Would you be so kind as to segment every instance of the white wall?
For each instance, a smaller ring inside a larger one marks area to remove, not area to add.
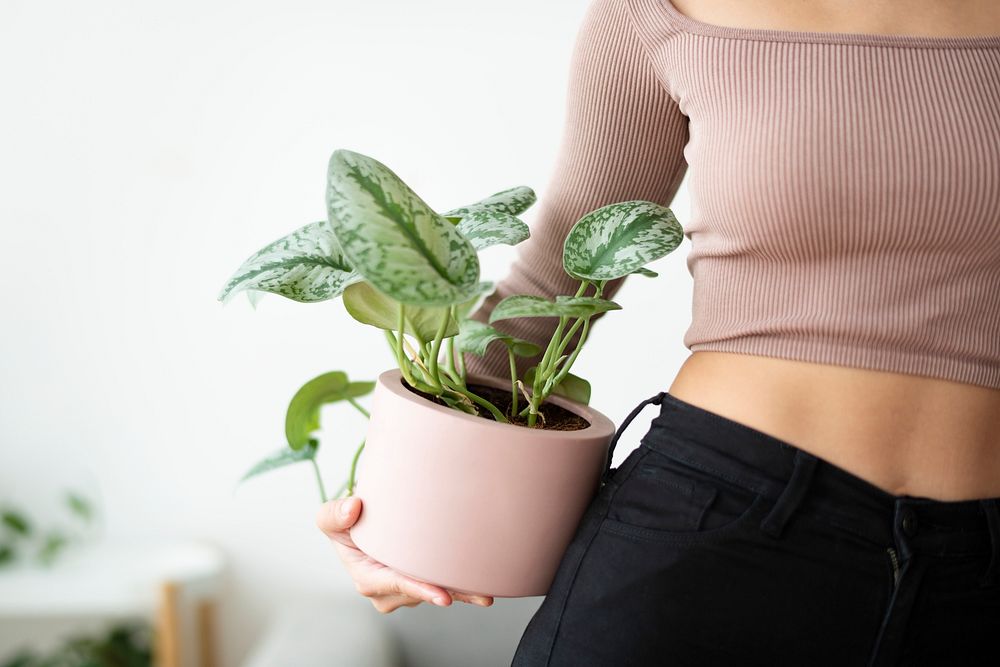
[[[255,312],[243,298],[224,308],[214,299],[223,282],[249,253],[293,228],[324,217],[324,170],[331,150],[347,147],[382,159],[440,211],[517,184],[533,186],[542,198],[562,129],[566,76],[573,39],[588,0],[486,2],[369,0],[98,2],[6,0],[0,4],[0,276],[3,286],[0,335],[0,497],[43,508],[69,482],[100,495],[109,535],[134,539],[192,537],[218,544],[231,556],[233,571],[222,618],[224,664],[236,666],[277,600],[303,592],[353,589],[333,550],[312,525],[317,499],[308,468],[288,469],[233,491],[234,482],[251,462],[281,445],[284,408],[294,389],[312,376],[337,367],[367,379],[393,364],[382,337],[349,319],[340,302],[306,305],[267,296]],[[616,298],[625,308],[602,319],[574,369],[595,385],[592,403],[619,423],[634,404],[669,385],[686,352],[680,343],[691,314],[686,242],[656,265],[660,279],[631,278]],[[339,486],[363,429],[361,418],[336,405],[324,412],[327,439],[321,461],[329,487]],[[495,247],[484,257],[483,278],[501,279],[514,251]],[[643,433],[639,423],[617,449],[619,462]],[[672,207],[683,223],[688,210],[685,186]]]

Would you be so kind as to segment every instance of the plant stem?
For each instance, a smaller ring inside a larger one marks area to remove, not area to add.
[[[435,335],[432,348],[429,367],[431,378],[434,382],[440,385],[441,381],[438,365],[441,344],[447,330],[447,326],[451,318],[449,310],[444,316]]]
[[[421,338],[417,332],[411,330],[409,333],[415,340],[417,344],[418,348],[423,348],[427,343]]]
[[[405,341],[405,337],[403,333],[405,320],[404,305],[399,302],[399,315],[398,320],[399,332],[398,339],[390,330],[385,330],[387,335],[393,342],[396,353],[397,361],[404,379],[411,387],[418,389],[427,393],[436,394],[440,392],[440,387],[432,387],[421,381],[415,380],[411,372],[410,363],[403,353],[403,345]]]
[[[446,351],[447,357],[447,363],[446,367],[453,377],[456,375],[455,359],[454,336],[448,338]]]
[[[565,378],[583,346],[588,334],[590,321],[592,316],[584,318],[580,318],[564,339],[557,352],[557,356],[561,354],[569,340],[573,334],[576,327],[583,321],[583,329],[581,333],[580,339],[573,352],[556,373],[551,386],[555,387]],[[601,298],[603,289],[607,281],[599,281],[595,286],[595,298]]]
[[[355,484],[355,473],[358,460],[361,453],[364,448],[366,440],[363,439],[352,460],[349,478],[347,484],[348,496],[353,496]]]
[[[456,386],[460,387],[465,388],[465,385],[457,371],[451,369],[445,368],[445,372],[452,383]]]
[[[455,355],[456,355],[455,346],[455,336],[450,336],[447,342],[447,359],[448,357],[447,369],[452,377],[456,379],[460,385],[465,386],[464,372],[460,376],[456,368]],[[457,311],[457,306],[450,306],[448,316],[458,322]]]
[[[348,402],[353,406],[367,418],[370,418],[370,413],[366,409],[356,402],[355,398],[347,398]]]
[[[409,372],[408,363],[404,356],[403,349],[404,333],[404,305],[399,302],[398,311],[398,339],[395,346],[398,365],[399,365],[404,378],[409,383],[413,386],[413,379]]]
[[[391,352],[394,357],[398,356],[397,355],[397,340],[395,335],[389,330],[383,330],[387,341],[390,347]]]
[[[565,325],[568,320],[568,316],[561,316],[554,332],[550,339],[545,351],[543,357],[536,370],[534,386],[541,387],[542,376],[547,374],[548,367],[552,364],[553,357],[558,358],[554,353],[562,334]],[[574,296],[579,297],[583,295],[589,283],[587,280],[582,280],[579,288]]]
[[[510,423],[506,417],[497,407],[487,400],[477,395],[466,387],[459,387],[449,387],[449,389],[455,393],[465,396],[475,403],[487,409],[493,416],[496,421],[506,423]]]
[[[418,389],[427,393],[436,394],[439,390],[423,382],[415,380],[410,371],[410,362],[403,355],[399,354],[399,341],[391,330],[384,330],[392,348],[396,353],[398,363],[402,374],[407,383],[412,387]]]
[[[576,359],[586,339],[588,332],[590,321],[589,316],[584,323],[579,343],[570,356],[565,362],[553,378],[552,387],[556,386],[565,378]]]
[[[542,388],[546,379],[551,373],[550,366],[554,366],[554,359],[558,359],[557,347],[561,341],[562,333],[569,316],[561,316],[556,328],[551,337],[544,353],[541,361],[536,368],[534,380],[532,384],[532,399],[530,403],[531,409],[529,413],[528,422],[529,427],[534,427],[538,407],[544,399]],[[583,295],[591,281],[581,279],[581,283],[574,297],[579,297]]]
[[[313,457],[310,461],[313,467],[321,498],[321,502],[327,502],[327,498],[325,490],[318,465]]]
[[[508,346],[507,350],[508,354],[511,377],[512,389],[512,395],[511,414],[516,416],[518,409],[518,401],[517,372],[514,351],[513,353],[513,348]]]
[[[590,321],[593,315],[579,318],[577,320],[562,339],[554,355],[558,359],[562,354],[575,332],[582,324],[584,328],[579,341],[570,357],[557,372],[555,369],[555,363],[552,363],[553,367],[550,372],[555,371],[556,377],[555,381],[550,385],[554,387],[562,381],[583,345],[585,340]],[[596,292],[594,298],[600,298],[606,281],[600,281],[595,287]]]
[[[583,323],[586,318],[582,317],[577,319],[575,323],[570,328],[562,339],[558,346],[554,355],[557,359],[560,357],[568,344],[571,338]]]
[[[458,359],[460,371],[461,384],[464,388],[466,385],[468,380],[466,366],[464,358],[464,353],[460,351],[458,353]]]

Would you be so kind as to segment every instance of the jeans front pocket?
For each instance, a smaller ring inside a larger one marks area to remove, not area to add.
[[[618,485],[600,529],[642,540],[657,541],[695,541],[720,537],[740,527],[758,515],[766,500],[763,496],[711,473],[680,462],[642,445],[642,456]]]

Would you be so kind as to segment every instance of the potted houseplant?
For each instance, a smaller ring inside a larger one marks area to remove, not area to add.
[[[295,394],[286,413],[287,447],[252,468],[247,477],[294,462],[310,461],[325,498],[316,460],[320,405],[344,400],[370,419],[366,437],[355,453],[349,478],[337,494],[361,495],[365,507],[350,536],[367,555],[407,575],[460,592],[501,597],[544,595],[580,518],[597,489],[615,424],[589,405],[590,384],[569,372],[585,341],[592,317],[621,307],[601,295],[607,281],[633,273],[656,277],[645,265],[678,247],[684,232],[668,208],[642,200],[611,203],[581,217],[564,240],[564,269],[581,284],[575,294],[549,298],[513,294],[496,305],[486,325],[468,316],[494,284],[480,280],[478,252],[496,244],[516,244],[530,237],[527,225],[517,217],[536,200],[528,187],[512,187],[473,204],[438,214],[383,163],[357,152],[339,148],[330,157],[326,190],[327,219],[301,227],[250,256],[222,289],[222,301],[239,292],[271,292],[305,303],[341,297],[352,318],[382,331],[398,364],[372,381],[352,381],[339,370],[314,378]],[[520,317],[559,318],[546,349],[493,328],[493,322]],[[504,345],[510,360],[510,378],[477,377],[466,373],[463,354],[483,355],[490,344]],[[516,356],[540,356],[541,361],[518,377]],[[579,329],[579,342],[570,354],[563,353]],[[370,413],[357,400],[372,393]]]

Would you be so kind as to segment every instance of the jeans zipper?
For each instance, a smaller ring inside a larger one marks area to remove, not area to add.
[[[893,570],[894,583],[894,587],[898,584],[899,576],[899,569],[898,564],[897,555],[895,551],[891,546],[887,550],[890,557]]]

